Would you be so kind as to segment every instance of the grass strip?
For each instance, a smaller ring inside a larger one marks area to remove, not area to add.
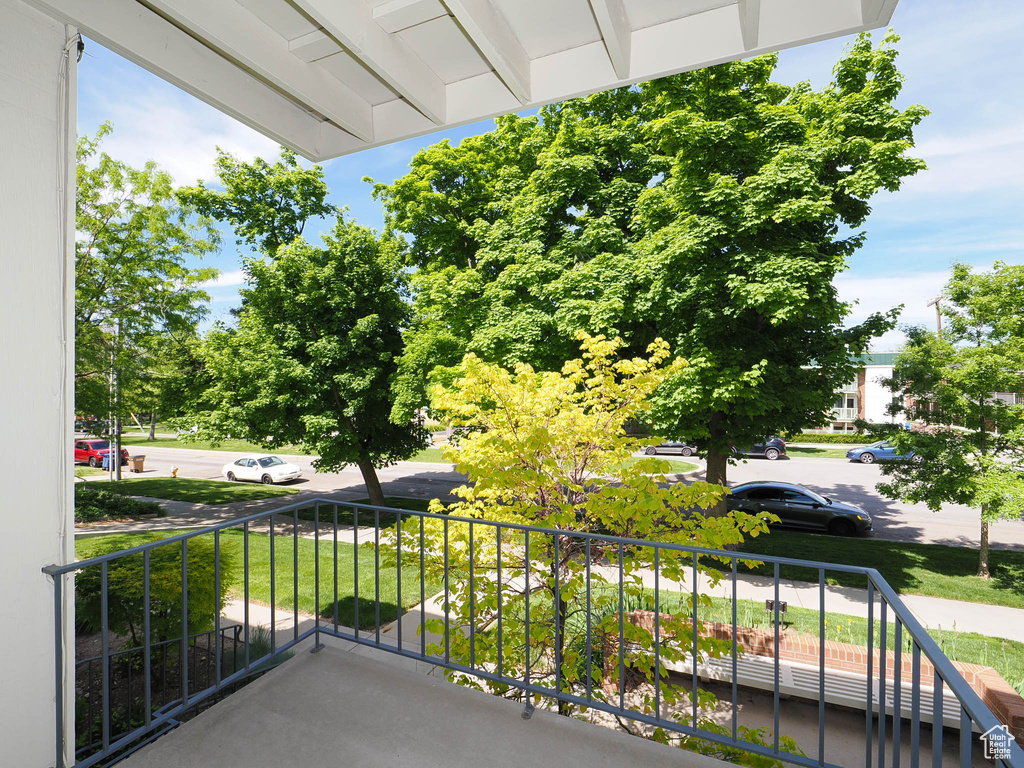
[[[187,478],[135,478],[103,484],[103,489],[115,493],[133,496],[144,496],[161,499],[191,502],[213,505],[242,501],[248,501],[295,494],[297,489],[279,486]]]
[[[1024,608],[1024,552],[991,549],[989,556],[990,579],[977,577],[979,553],[975,549],[932,544],[838,537],[773,530],[770,534],[746,539],[740,550],[744,553],[802,559],[877,569],[888,584],[901,594],[915,594],[969,602],[1018,608]],[[864,588],[864,576],[826,570],[827,584]],[[816,568],[784,566],[784,578],[817,582],[819,573]],[[771,564],[762,564],[753,568],[739,567],[755,574],[771,576],[773,572]]]
[[[320,570],[320,601],[316,600],[315,577],[316,552],[314,540],[298,537],[298,611],[307,614],[319,613],[326,618],[333,618],[334,600],[334,574],[333,541],[321,539],[319,556]],[[397,599],[397,568],[382,566],[379,575],[376,571],[372,547],[362,546],[359,552],[358,565],[360,630],[375,628],[375,592],[379,578],[381,624],[393,621],[400,616]],[[270,537],[266,534],[249,533],[249,600],[266,605],[271,603]],[[274,541],[274,579],[276,608],[285,611],[293,611],[294,538],[289,535],[277,535]],[[340,624],[352,627],[354,620],[354,549],[352,543],[338,542],[338,607]],[[76,541],[76,558],[85,559],[110,548],[125,549],[175,535],[180,531],[133,534],[118,534],[85,538]],[[404,612],[420,602],[420,582],[416,542],[403,543],[403,558],[408,564],[402,571],[402,608]],[[228,529],[221,532],[220,544],[223,551],[234,556],[240,572],[221,576],[230,582],[229,597],[244,600],[243,575],[240,571],[243,562],[244,532],[239,529]],[[427,596],[435,595],[443,585],[428,578],[425,587]],[[201,535],[213,539],[213,533]]]

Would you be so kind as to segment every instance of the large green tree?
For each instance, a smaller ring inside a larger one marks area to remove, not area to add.
[[[1024,405],[1016,403],[1017,397],[998,397],[997,393],[1024,393],[1024,267],[997,263],[990,272],[974,273],[969,266],[957,264],[943,292],[942,311],[947,321],[940,337],[922,329],[908,329],[908,343],[898,357],[890,384],[907,416],[924,427],[913,431],[891,430],[887,436],[904,453],[914,452],[916,461],[886,463],[881,468],[887,479],[878,488],[891,498],[924,503],[937,512],[946,503],[957,503],[978,508],[981,521],[978,576],[988,578],[989,524],[998,519],[1019,519],[1024,511],[1024,474],[1019,469],[1024,463]]]
[[[191,414],[199,439],[241,436],[271,448],[297,444],[317,454],[315,468],[332,472],[355,463],[362,473],[372,504],[383,504],[384,498],[375,469],[412,456],[423,444],[423,430],[410,418],[392,420],[392,383],[403,348],[402,327],[408,323],[407,281],[402,262],[403,241],[388,233],[381,236],[348,220],[326,198],[328,193],[321,166],[300,167],[293,154],[283,149],[280,161],[271,165],[260,158],[248,164],[221,152],[215,164],[223,191],[199,186],[180,191],[181,198],[206,214],[223,218],[234,226],[237,235],[260,251],[242,261],[247,280],[235,328],[218,327],[208,334],[204,347],[204,370],[211,382],[202,405]],[[324,236],[322,248],[308,243],[301,235],[310,218],[337,214],[335,228]]]
[[[628,354],[636,354],[659,335],[691,365],[661,390],[657,414],[660,431],[702,440],[709,457],[708,480],[724,483],[731,448],[777,432],[820,424],[833,403],[835,384],[852,376],[851,358],[895,321],[892,313],[844,328],[850,308],[838,300],[832,282],[865,238],[853,229],[865,223],[871,196],[923,168],[923,162],[906,156],[925,109],[894,107],[903,80],[895,65],[895,36],[874,47],[866,34],[853,43],[836,66],[832,82],[821,90],[772,82],[775,55],[726,64],[543,108],[539,119],[505,118],[490,135],[453,147],[441,144],[417,154],[408,177],[374,189],[388,211],[390,226],[412,234],[417,311],[407,339],[398,403],[408,409],[423,401],[420,384],[430,373],[439,378],[466,350],[506,366],[521,361],[552,369],[571,356],[573,333],[580,329],[622,337]]]
[[[211,219],[196,213],[177,199],[171,177],[151,162],[138,170],[100,151],[101,140],[113,130],[105,123],[94,137],[81,137],[78,146],[76,221],[76,412],[101,417],[113,412],[117,420],[125,416],[128,403],[119,393],[132,391],[148,373],[152,360],[146,352],[160,335],[192,333],[205,312],[208,298],[201,284],[217,275],[216,269],[191,267],[190,263],[216,249],[219,239]]]
[[[411,421],[396,423],[390,419],[392,406],[390,381],[402,350],[401,326],[409,315],[408,303],[401,298],[405,281],[399,258],[400,243],[390,236],[379,240],[373,231],[340,218],[333,231],[324,237],[324,247],[316,247],[300,239],[278,249],[275,258],[253,257],[244,262],[250,285],[242,290],[243,305],[236,328],[216,328],[206,337],[205,368],[213,383],[205,397],[209,409],[197,415],[198,437],[240,436],[271,448],[296,444],[318,455],[313,465],[319,470],[336,471],[351,463],[361,470],[371,503],[382,505],[385,501],[375,469],[411,456],[424,444],[421,430]]]

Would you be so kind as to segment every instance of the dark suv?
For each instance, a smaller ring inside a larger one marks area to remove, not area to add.
[[[786,445],[784,441],[777,437],[771,437],[763,443],[755,444],[746,449],[735,447],[733,452],[746,456],[752,456],[761,457],[771,460],[777,460],[778,458],[786,456]]]

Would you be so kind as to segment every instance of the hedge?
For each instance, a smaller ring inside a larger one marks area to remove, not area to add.
[[[89,522],[107,518],[131,518],[151,514],[161,517],[167,514],[159,503],[139,500],[83,483],[77,483],[75,487],[75,522]]]

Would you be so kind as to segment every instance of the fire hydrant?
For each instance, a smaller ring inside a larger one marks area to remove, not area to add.
[[[179,468],[175,466],[174,465],[171,469],[171,476],[172,478],[176,478]]]

